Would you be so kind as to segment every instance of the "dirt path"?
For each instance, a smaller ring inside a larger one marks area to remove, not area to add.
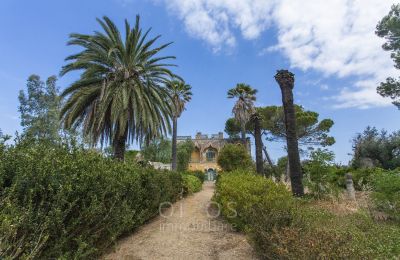
[[[214,207],[210,207],[210,200],[213,194],[214,188],[214,184],[210,182],[205,182],[202,191],[191,196],[176,203],[169,209],[150,223],[144,226],[132,235],[118,242],[112,253],[104,256],[104,259],[170,259],[241,259],[256,259],[253,252],[244,235],[232,230],[231,226],[220,218],[213,217],[218,214],[218,210]]]

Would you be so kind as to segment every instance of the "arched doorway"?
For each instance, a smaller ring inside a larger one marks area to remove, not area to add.
[[[216,179],[216,170],[211,168],[210,168],[206,170],[206,180],[211,181],[217,180]]]

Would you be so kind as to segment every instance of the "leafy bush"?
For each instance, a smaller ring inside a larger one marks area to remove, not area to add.
[[[330,152],[326,150],[317,149],[316,151],[311,152],[310,159],[303,165],[304,175],[304,183],[307,188],[312,195],[318,198],[321,198],[326,195],[334,193],[337,195],[338,193],[338,187],[333,184],[334,174],[334,168],[333,164],[334,156],[333,152]]]
[[[202,171],[196,170],[198,171],[192,171],[188,173],[190,173],[197,177],[201,182],[202,184],[205,180],[205,173]]]
[[[372,196],[376,206],[378,210],[381,210],[388,214],[391,218],[395,220],[400,221],[400,173],[396,172],[386,172],[388,173],[381,174],[375,177],[373,181],[373,192]]]
[[[0,258],[75,259],[95,258],[121,235],[133,230],[158,213],[160,203],[166,201],[173,202],[177,200],[182,189],[182,174],[167,171],[163,172],[148,168],[141,167],[108,159],[97,153],[76,148],[69,148],[41,143],[31,143],[23,142],[14,147],[3,148],[0,156]]]
[[[183,181],[183,192],[185,195],[192,194],[201,190],[202,188],[202,183],[199,178],[191,174],[184,174],[182,175]]]
[[[186,171],[188,168],[191,156],[192,153],[194,149],[194,145],[193,141],[189,140],[187,140],[185,141],[177,144],[177,170],[180,171]]]
[[[400,255],[400,226],[385,224],[376,224],[367,214],[360,212],[342,216],[337,216],[313,205],[310,201],[294,199],[289,192],[283,185],[274,183],[270,180],[245,171],[238,171],[222,174],[217,183],[214,199],[219,203],[222,213],[235,227],[248,233],[252,243],[263,259],[363,259],[386,258],[394,258]]]
[[[351,172],[352,175],[355,188],[357,190],[371,189],[373,184],[374,179],[375,179],[379,176],[383,175],[387,171],[381,168],[365,168],[353,170]]]
[[[217,163],[221,167],[223,171],[231,171],[239,169],[247,169],[253,167],[253,162],[251,157],[247,149],[243,145],[239,144],[226,144],[220,151],[218,156]]]

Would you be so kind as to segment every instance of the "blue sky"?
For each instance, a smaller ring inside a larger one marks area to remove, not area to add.
[[[273,78],[277,69],[288,68],[296,74],[295,101],[308,109],[319,112],[321,118],[332,118],[335,124],[331,131],[337,142],[332,148],[338,162],[347,163],[351,152],[351,138],[369,125],[393,131],[400,128],[399,111],[387,100],[380,98],[375,92],[376,85],[387,76],[396,74],[388,53],[383,52],[380,47],[382,41],[373,34],[377,20],[387,13],[393,1],[370,0],[360,1],[331,0],[325,1],[309,0],[301,4],[294,0],[243,0],[239,1],[223,0],[115,0],[93,1],[61,0],[57,1],[43,0],[30,1],[10,0],[0,0],[0,48],[1,52],[0,65],[0,128],[6,133],[11,134],[20,131],[17,96],[20,89],[24,89],[26,80],[30,74],[37,74],[44,78],[59,73],[65,57],[77,51],[72,47],[65,46],[71,32],[89,33],[100,28],[94,18],[107,15],[121,26],[125,17],[133,23],[136,14],[140,14],[143,28],[153,27],[153,35],[162,34],[161,42],[175,42],[163,53],[177,56],[177,71],[193,88],[194,96],[180,120],[178,135],[193,135],[198,131],[205,133],[216,133],[223,130],[225,120],[231,116],[233,101],[226,98],[226,91],[240,82],[244,82],[259,90],[257,105],[279,105],[281,101],[279,88]],[[282,143],[268,143],[273,159],[283,155]],[[62,90],[79,75],[72,74],[59,79],[59,85]]]

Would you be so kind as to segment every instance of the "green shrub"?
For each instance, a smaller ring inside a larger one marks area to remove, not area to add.
[[[239,169],[246,169],[254,167],[252,159],[247,149],[243,145],[239,144],[226,144],[220,151],[218,156],[217,163],[221,167],[223,171],[231,171]]]
[[[197,177],[201,182],[202,183],[204,183],[205,179],[205,173],[202,171],[196,170],[198,171],[191,171],[190,173]]]
[[[381,168],[362,168],[354,170],[351,171],[355,188],[357,190],[371,189],[373,184],[373,179],[374,181],[375,177],[383,174],[388,171]]]
[[[94,258],[123,234],[133,230],[157,214],[160,203],[166,201],[173,202],[177,200],[182,189],[182,177],[179,173],[158,171],[108,159],[97,153],[74,148],[69,148],[41,143],[23,143],[2,150],[0,162],[0,258],[41,259],[83,259]]]
[[[199,192],[202,188],[202,183],[199,178],[189,173],[184,173],[183,175],[182,173],[183,183],[183,191],[184,195],[192,194],[196,192]]]
[[[385,224],[376,224],[367,213],[360,212],[342,216],[337,216],[313,205],[310,201],[294,199],[284,185],[274,183],[270,180],[245,171],[237,171],[235,172],[221,174],[216,186],[216,192],[214,198],[220,205],[221,211],[228,221],[240,230],[244,230],[249,236],[251,242],[263,259],[361,259],[394,258],[400,255],[400,226]]]
[[[334,153],[326,150],[317,149],[316,151],[312,151],[310,156],[310,160],[304,163],[303,167],[304,173],[304,183],[308,190],[311,195],[321,199],[324,196],[333,194],[337,196],[339,192],[339,187],[333,183],[335,168],[333,164],[334,158]]]
[[[373,182],[373,192],[372,196],[375,204],[378,210],[381,210],[389,215],[394,220],[400,221],[400,173],[396,172],[386,172],[388,173],[381,174],[374,177]]]

